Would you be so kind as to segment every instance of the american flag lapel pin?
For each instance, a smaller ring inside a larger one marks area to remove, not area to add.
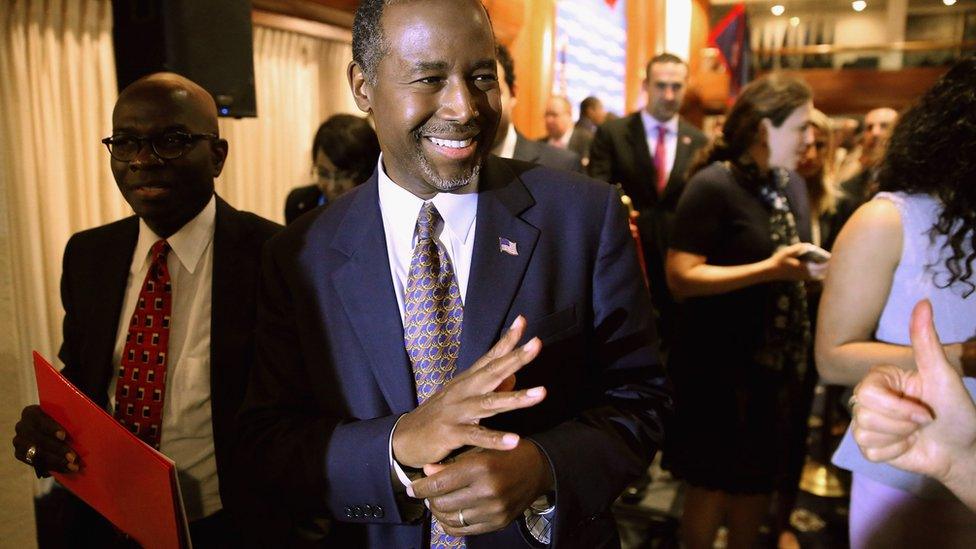
[[[517,243],[506,238],[499,237],[499,248],[500,252],[503,252],[513,256],[518,256]]]

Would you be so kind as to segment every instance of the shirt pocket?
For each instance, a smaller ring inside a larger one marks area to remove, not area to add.
[[[175,369],[167,374],[169,378],[167,383],[166,406],[164,412],[164,433],[168,428],[170,433],[179,433],[184,437],[194,438],[212,433],[211,421],[210,358],[194,358],[182,358]]]

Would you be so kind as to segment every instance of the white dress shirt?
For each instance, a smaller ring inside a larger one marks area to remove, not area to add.
[[[417,241],[416,224],[420,211],[425,201],[393,182],[386,173],[381,154],[378,166],[378,188],[379,202],[385,235],[392,280],[402,322],[405,322],[404,296],[411,261]],[[435,230],[435,238],[444,248],[452,264],[463,304],[465,300],[473,251],[478,199],[477,180],[465,194],[449,193],[437,193],[430,201],[435,205],[443,220]],[[537,540],[548,543],[551,517],[555,509],[550,505],[541,505],[546,508],[543,514],[529,510],[524,513],[528,529]],[[409,487],[413,482],[392,456],[392,430],[389,442],[389,458],[393,474],[404,487]],[[547,520],[541,521],[536,517],[544,514]],[[510,125],[510,133],[514,135],[514,127]]]
[[[510,123],[506,135],[504,139],[496,151],[492,151],[498,156],[504,158],[514,158],[514,154],[517,143],[517,133],[514,124]]]
[[[666,128],[665,143],[665,165],[666,169],[665,177],[665,181],[669,180],[676,156],[676,149],[678,141],[678,125],[679,117],[676,115],[666,122],[661,122],[652,116],[645,110],[641,110],[640,113],[652,162],[655,156],[659,131],[657,127],[662,126]]]
[[[192,521],[208,516],[222,508],[219,492],[211,416],[210,366],[213,245],[216,210],[216,203],[213,197],[199,214],[167,239],[171,249],[166,258],[172,285],[172,304],[160,451],[176,463],[188,520]],[[151,261],[150,249],[160,238],[140,218],[138,238],[130,268],[113,356],[114,374],[108,388],[110,409],[114,410],[117,373],[124,347],[129,323]]]

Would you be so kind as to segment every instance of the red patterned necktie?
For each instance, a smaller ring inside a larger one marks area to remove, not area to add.
[[[667,184],[667,175],[666,171],[667,155],[665,140],[667,129],[664,125],[657,125],[658,134],[655,151],[654,160],[655,168],[657,176],[657,190],[659,195],[663,192]]]
[[[146,443],[158,449],[161,437],[163,402],[166,375],[167,355],[172,299],[171,280],[166,261],[170,246],[165,240],[158,240],[151,249],[151,262],[141,289],[135,309],[130,321],[119,369],[115,395],[116,401],[115,418]]]
[[[444,247],[433,237],[437,223],[441,218],[433,203],[427,202],[422,207],[416,224],[417,240],[409,269],[404,302],[405,315],[404,328],[404,343],[413,368],[418,403],[423,403],[453,378],[460,345],[463,311],[459,288],[452,265]],[[432,516],[430,549],[462,549],[466,546],[464,537],[449,536]]]

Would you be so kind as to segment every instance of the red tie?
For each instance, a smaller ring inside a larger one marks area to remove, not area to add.
[[[657,174],[657,189],[658,195],[662,194],[667,184],[667,174],[666,170],[667,160],[665,140],[667,129],[664,125],[657,126],[658,134],[654,158],[655,169]]]
[[[158,449],[160,444],[172,297],[171,292],[171,280],[166,261],[170,247],[164,239],[154,244],[151,250],[152,260],[141,289],[135,310],[131,318],[119,370],[115,395],[116,399],[115,418],[148,444]]]

